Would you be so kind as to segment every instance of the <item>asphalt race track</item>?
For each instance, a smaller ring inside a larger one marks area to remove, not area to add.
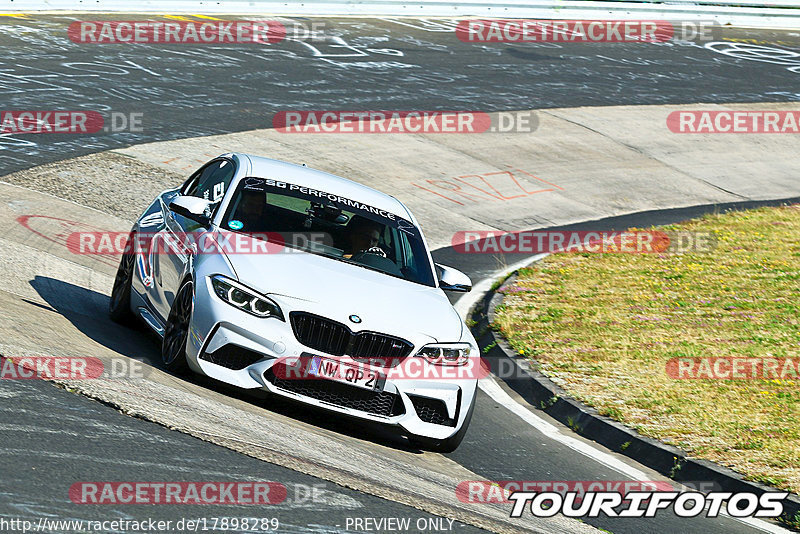
[[[519,399],[499,381],[483,386],[470,429],[462,446],[449,456],[421,452],[386,430],[243,393],[198,376],[186,383],[161,371],[158,342],[143,330],[122,329],[109,321],[104,312],[116,263],[74,256],[16,226],[0,240],[0,268],[9,275],[0,285],[0,354],[20,349],[68,354],[122,354],[155,368],[144,384],[120,390],[120,398],[142,394],[132,405],[106,400],[104,404],[43,381],[0,381],[0,443],[4,452],[0,477],[0,518],[107,519],[122,518],[279,517],[282,533],[376,531],[347,525],[355,517],[404,517],[457,532],[494,531],[590,532],[594,526],[615,533],[723,533],[783,531],[773,524],[722,519],[683,519],[664,513],[653,519],[586,519],[584,523],[507,519],[508,510],[473,504],[454,509],[441,504],[445,494],[458,505],[452,480],[667,480],[638,463],[583,439]],[[471,44],[459,42],[446,22],[405,19],[325,19],[325,37],[315,41],[290,40],[277,45],[195,46],[94,45],[71,43],[65,28],[80,15],[0,17],[0,110],[74,109],[143,114],[142,132],[101,132],[91,135],[0,135],[0,176],[88,154],[153,142],[270,128],[273,113],[292,109],[507,110],[655,104],[800,102],[800,34],[792,32],[725,29],[713,46],[688,42],[655,45]],[[86,481],[278,480],[289,488],[288,501],[270,508],[75,505],[67,495],[73,482]],[[20,183],[34,191],[1,184],[0,222],[13,227],[16,215],[35,212],[122,230],[142,203],[164,187],[156,178],[107,176],[126,198],[125,210],[93,191],[104,178],[96,168],[64,195],[45,181]],[[219,421],[219,436],[198,425],[169,424],[172,406],[147,414],[166,386],[196,397],[198,414],[246,414],[253,419]],[[688,210],[662,210],[594,223],[596,229],[676,221],[714,208],[702,205]],[[476,283],[497,271],[498,258],[485,256],[463,258],[444,247],[433,256],[468,272]],[[731,50],[733,42],[762,47],[760,58]],[[298,443],[297,453],[280,455],[267,443]],[[246,436],[262,435],[263,443],[236,438],[237,425]],[[164,173],[160,180],[171,183],[181,175]],[[430,506],[424,502],[428,487],[432,492]]]
[[[354,19],[324,20],[324,37],[266,45],[230,45],[207,47],[180,45],[115,45],[72,43],[66,36],[66,27],[81,16],[4,17],[0,32],[3,107],[11,109],[75,109],[143,113],[144,133],[104,133],[67,139],[62,136],[24,137],[0,136],[4,173],[49,161],[144,142],[270,127],[273,113],[290,109],[399,110],[464,110],[487,111],[629,104],[780,102],[800,99],[792,68],[800,66],[800,54],[787,46],[800,44],[797,33],[725,29],[720,38],[754,40],[761,49],[749,50],[747,42],[634,44],[587,44],[535,43],[522,45],[461,43],[453,34],[453,25],[435,21]],[[92,15],[91,20],[115,19],[108,15]],[[310,28],[311,19],[295,19]],[[127,16],[126,20],[141,20],[143,16]]]

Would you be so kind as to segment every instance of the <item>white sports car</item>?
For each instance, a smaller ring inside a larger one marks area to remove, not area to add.
[[[480,358],[476,342],[442,290],[470,291],[470,279],[452,268],[434,264],[419,226],[410,211],[397,199],[357,183],[307,167],[243,154],[225,154],[204,165],[181,186],[161,193],[132,228],[129,253],[123,254],[112,292],[109,315],[119,323],[139,317],[163,338],[162,355],[166,369],[179,374],[191,370],[242,388],[261,388],[275,394],[358,418],[392,425],[416,444],[438,451],[453,451],[463,439],[475,406],[477,374],[452,372],[469,368]]]

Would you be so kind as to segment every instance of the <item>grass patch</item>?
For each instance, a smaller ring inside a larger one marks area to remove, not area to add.
[[[712,252],[675,254],[555,254],[521,272],[497,313],[495,323],[517,352],[537,358],[541,371],[580,400],[647,435],[687,449],[693,456],[714,461],[744,473],[749,479],[764,481],[796,493],[800,492],[800,380],[675,380],[666,375],[665,364],[671,358],[703,357],[800,358],[800,205],[707,215],[666,229],[713,233],[716,245]]]
[[[779,522],[781,522],[790,527],[796,530],[800,530],[800,512],[793,517],[789,517],[787,514],[779,518]]]

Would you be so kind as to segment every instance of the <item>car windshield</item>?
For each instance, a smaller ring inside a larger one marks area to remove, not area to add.
[[[245,178],[239,184],[233,195],[221,226],[225,230],[259,235],[277,233],[284,244],[294,249],[299,249],[428,286],[436,287],[427,252],[422,241],[420,230],[411,222],[396,215],[345,197],[277,180],[258,178]]]

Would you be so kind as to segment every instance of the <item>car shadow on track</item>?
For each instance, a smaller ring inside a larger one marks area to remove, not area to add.
[[[84,335],[93,341],[117,353],[167,372],[161,360],[160,347],[161,338],[143,324],[138,322],[130,327],[121,326],[108,319],[108,296],[65,281],[43,276],[37,276],[29,283],[50,307],[65,318]],[[412,453],[423,452],[412,445],[394,429],[385,425],[364,421],[319,409],[273,395],[261,390],[244,390],[204,376],[193,373],[180,378],[201,387],[299,421],[345,435],[391,448]]]
[[[65,318],[87,338],[117,353],[150,365],[160,363],[160,354],[155,345],[147,339],[144,325],[135,330],[122,327],[111,321],[108,315],[109,297],[98,292],[64,281],[44,276],[37,276],[28,283],[50,307]],[[70,340],[64,340],[67,344]]]
[[[320,428],[393,449],[420,455],[423,451],[413,445],[396,430],[386,425],[361,420],[310,406],[258,390],[254,392],[243,390],[198,374],[183,378],[217,392],[252,404],[267,410]]]

